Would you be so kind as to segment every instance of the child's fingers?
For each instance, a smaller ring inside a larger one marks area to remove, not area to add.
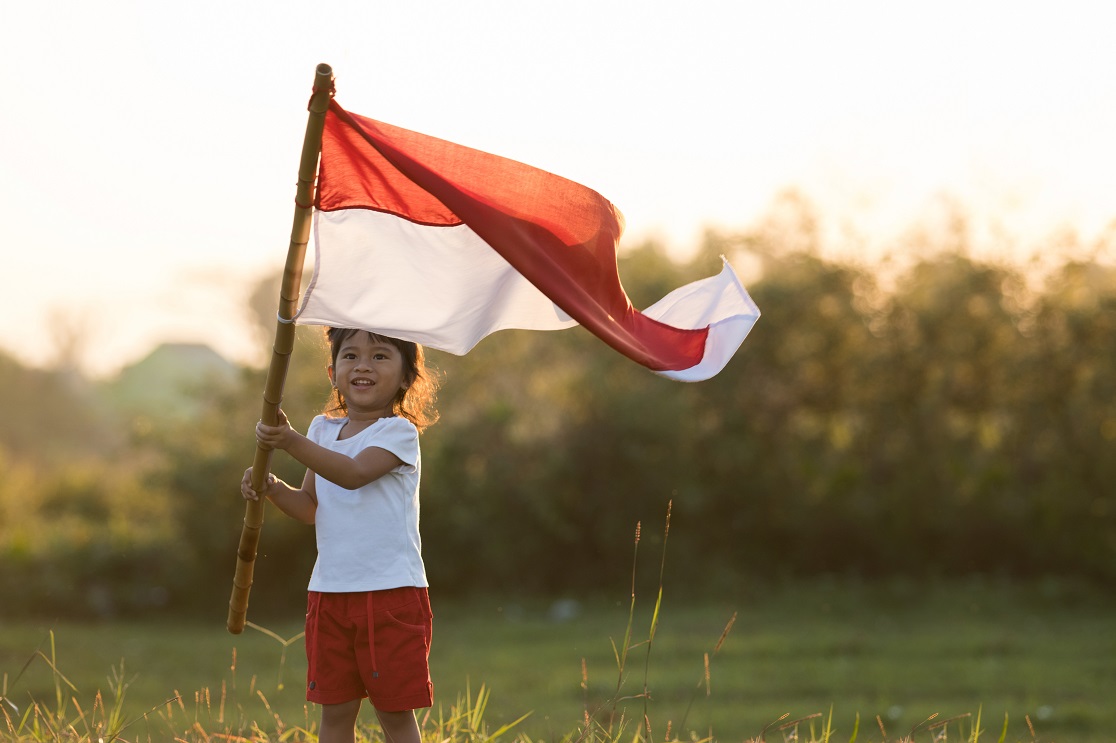
[[[256,430],[256,439],[261,448],[266,450],[274,448],[272,440],[275,434],[269,429],[272,429],[261,422],[263,421],[257,423]]]
[[[241,481],[241,493],[243,498],[249,500],[257,501],[262,493],[254,490],[251,485],[252,479],[252,467],[246,469]],[[274,475],[270,473],[264,487],[265,491],[271,485],[275,483],[277,479]]]

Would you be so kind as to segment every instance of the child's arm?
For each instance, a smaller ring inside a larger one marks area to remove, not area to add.
[[[241,485],[242,496],[248,500],[258,500],[261,495],[266,497],[286,514],[306,524],[315,524],[317,502],[313,471],[307,470],[301,489],[296,489],[270,473],[264,491],[257,492],[251,488],[252,467],[245,471]]]
[[[395,454],[378,447],[367,447],[354,457],[329,450],[315,443],[291,428],[284,413],[280,410],[278,414],[280,423],[276,426],[268,426],[260,422],[256,428],[257,439],[261,445],[282,449],[314,473],[345,489],[355,490],[382,477],[404,463]]]

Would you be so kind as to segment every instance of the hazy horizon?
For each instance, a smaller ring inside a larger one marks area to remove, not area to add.
[[[88,339],[81,361],[94,374],[112,373],[163,340],[207,343],[234,361],[249,361],[256,346],[244,306],[257,281],[281,267],[286,251],[305,108],[317,62],[334,66],[340,103],[355,112],[520,160],[583,183],[611,199],[627,217],[627,243],[656,236],[682,256],[696,247],[703,229],[743,230],[760,217],[782,190],[793,187],[813,202],[834,239],[884,245],[952,199],[971,215],[974,230],[1032,249],[1069,228],[1087,242],[1098,239],[1116,218],[1116,76],[1116,47],[1107,39],[1112,11],[1083,3],[940,3],[928,8],[865,1],[764,4],[721,1],[695,4],[580,2],[542,7],[501,0],[385,8],[352,2],[324,3],[319,34],[296,3],[203,3],[173,8],[116,0],[103,4],[24,4],[5,11],[12,37],[0,51],[6,137],[0,140],[0,204],[13,228],[6,257],[17,316],[0,330],[0,347],[30,365],[53,363],[52,318]]]

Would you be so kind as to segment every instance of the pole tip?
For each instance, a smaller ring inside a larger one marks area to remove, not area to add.
[[[234,616],[230,611],[230,615],[227,621],[227,629],[230,634],[237,635],[242,633],[246,624],[244,612]]]

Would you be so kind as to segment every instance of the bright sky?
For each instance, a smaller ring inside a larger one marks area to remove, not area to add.
[[[236,360],[254,359],[244,307],[257,278],[281,268],[287,246],[306,105],[316,63],[329,62],[336,72],[339,102],[351,111],[543,167],[600,191],[626,214],[629,239],[658,235],[682,253],[694,247],[704,226],[742,230],[761,216],[781,189],[796,186],[817,204],[824,217],[878,241],[909,226],[943,193],[951,194],[980,220],[1035,239],[1068,225],[1090,240],[1116,217],[1116,12],[1097,2],[827,0],[799,1],[423,0],[408,3],[199,0],[188,3],[59,0],[6,4],[0,48],[0,207],[8,320],[0,326],[0,346],[29,363],[47,365],[56,357],[51,318],[85,330],[84,363],[97,374],[111,373],[162,340],[203,341]]]

